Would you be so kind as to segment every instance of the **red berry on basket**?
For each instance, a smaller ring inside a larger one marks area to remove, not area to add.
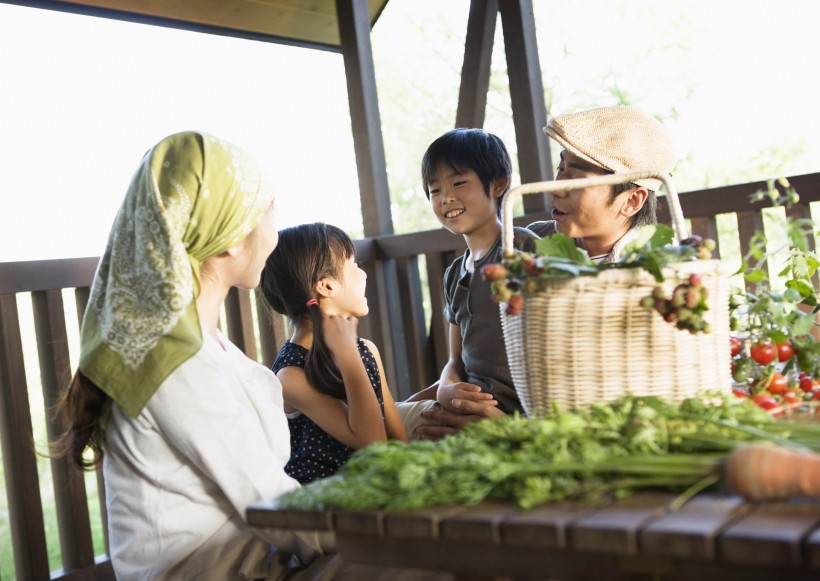
[[[533,276],[537,276],[542,273],[542,269],[538,267],[536,260],[530,257],[529,258],[525,258],[522,264],[524,270],[528,275]]]
[[[507,270],[502,264],[492,263],[485,265],[482,269],[482,275],[484,280],[488,281],[503,280],[507,275]]]
[[[507,302],[506,314],[510,316],[515,316],[521,313],[523,309],[524,305],[524,297],[521,295],[512,295]]]

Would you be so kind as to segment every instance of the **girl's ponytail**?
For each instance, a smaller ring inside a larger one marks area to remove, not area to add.
[[[323,315],[316,299],[309,299],[306,304],[313,326],[313,344],[306,358],[305,371],[308,381],[320,392],[338,399],[346,399],[346,393],[340,371],[334,361],[331,353],[326,345],[323,337],[322,322]]]

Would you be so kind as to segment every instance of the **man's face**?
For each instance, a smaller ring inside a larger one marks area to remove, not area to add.
[[[620,236],[625,230],[626,218],[619,213],[621,206],[617,198],[613,204],[612,196],[613,186],[605,185],[552,193],[552,217],[556,222],[558,231],[573,238],[601,238],[608,239],[615,235]],[[611,172],[587,162],[566,150],[561,152],[561,158],[556,176],[557,180],[586,178],[605,175]]]

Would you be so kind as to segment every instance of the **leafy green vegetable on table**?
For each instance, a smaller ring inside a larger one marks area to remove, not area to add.
[[[459,433],[435,442],[423,441],[375,443],[356,452],[336,476],[313,482],[280,498],[282,505],[303,509],[332,508],[346,510],[381,509],[392,511],[451,504],[474,505],[488,498],[512,501],[525,509],[551,501],[568,500],[594,504],[629,495],[638,490],[653,488],[681,492],[680,501],[719,480],[722,461],[738,445],[752,441],[769,441],[801,449],[820,450],[820,425],[780,423],[752,403],[723,393],[705,393],[702,397],[688,399],[679,404],[655,397],[624,396],[612,402],[591,404],[588,408],[571,411],[554,410],[548,417],[529,419],[515,415],[485,420],[468,425]]]

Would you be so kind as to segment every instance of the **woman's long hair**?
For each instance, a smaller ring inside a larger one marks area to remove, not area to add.
[[[355,255],[355,249],[352,241],[346,233],[337,227],[323,223],[312,223],[287,228],[280,231],[278,245],[267,260],[261,276],[260,289],[264,302],[269,309],[286,316],[294,323],[310,319],[313,330],[313,343],[306,360],[305,371],[308,381],[320,392],[339,399],[346,399],[341,373],[335,364],[322,336],[322,314],[317,304],[307,306],[309,299],[316,299],[316,286],[324,278],[341,279],[345,262]]]
[[[62,393],[55,412],[64,430],[63,434],[48,446],[52,458],[66,457],[79,468],[87,470],[95,468],[102,461],[105,436],[105,425],[111,401],[109,396],[78,371],[74,376],[68,388]],[[92,454],[90,460],[84,457],[85,448],[90,448]]]

